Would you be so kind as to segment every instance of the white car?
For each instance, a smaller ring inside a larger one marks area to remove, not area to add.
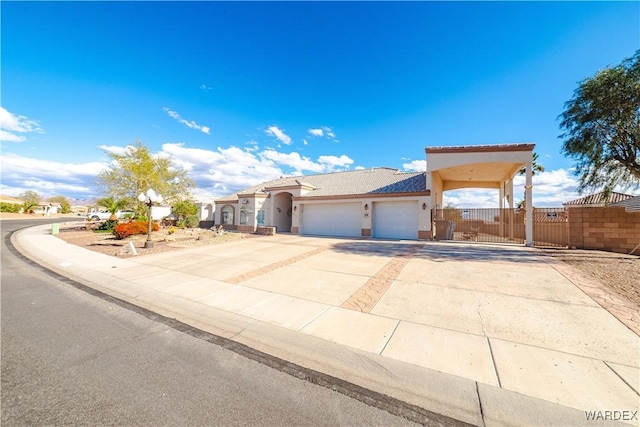
[[[87,215],[87,219],[93,221],[106,221],[111,217],[111,213],[107,211],[98,211],[96,212],[91,212]],[[116,212],[117,219],[122,219],[128,217],[133,216],[134,212],[129,210],[121,211]]]

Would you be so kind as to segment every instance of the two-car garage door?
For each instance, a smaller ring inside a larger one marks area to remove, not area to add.
[[[302,216],[301,233],[307,235],[336,236],[357,237],[361,236],[362,218],[362,205],[359,203],[318,204],[310,204],[304,205]]]
[[[301,226],[301,233],[307,235],[361,237],[363,222],[363,208],[361,203],[342,203],[328,204],[308,204],[303,207]],[[418,236],[418,201],[394,201],[392,202],[373,202],[371,211],[372,217],[372,231],[373,237],[382,238],[417,240]]]

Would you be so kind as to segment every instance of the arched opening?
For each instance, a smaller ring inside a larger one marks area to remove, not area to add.
[[[273,216],[273,222],[278,233],[283,232],[290,232],[292,224],[292,194],[287,192],[279,193],[274,197]]]

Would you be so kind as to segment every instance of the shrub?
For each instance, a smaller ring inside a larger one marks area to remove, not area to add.
[[[148,223],[141,221],[135,221],[131,222],[118,224],[114,227],[113,232],[117,239],[124,239],[133,235],[146,234],[148,229]],[[159,231],[159,226],[156,222],[152,222],[152,231]]]
[[[112,232],[114,228],[118,223],[118,221],[115,221],[107,220],[94,230],[95,231],[107,231]]]
[[[19,213],[22,207],[22,205],[20,204],[16,204],[4,202],[0,202],[0,212],[17,213]]]
[[[187,215],[185,219],[185,227],[190,228],[195,228],[199,226],[200,220],[198,216],[196,215]]]

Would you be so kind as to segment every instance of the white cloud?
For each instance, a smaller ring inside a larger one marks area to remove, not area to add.
[[[308,141],[305,139],[303,139],[303,143],[304,145],[308,145]]]
[[[346,155],[341,155],[340,157],[332,156],[328,156],[319,156],[318,161],[320,163],[328,166],[328,172],[334,171],[336,167],[344,169],[349,167],[347,166],[353,164],[354,161]]]
[[[218,197],[282,176],[284,172],[272,161],[265,159],[251,152],[234,146],[226,148],[218,147],[215,151],[195,148],[188,148],[182,143],[167,143],[162,146],[162,153],[171,156],[172,161],[178,166],[186,169],[190,178],[196,182],[198,188],[204,191],[209,191],[213,196]]]
[[[245,143],[246,146],[245,149],[246,150],[250,152],[254,152],[260,149],[258,142],[254,140],[250,140]]]
[[[335,138],[335,135],[331,128],[326,126],[322,128],[326,134],[327,137],[332,139]]]
[[[331,128],[326,126],[324,126],[320,128],[313,128],[308,130],[309,135],[313,137],[325,137],[330,139],[334,139],[335,138],[335,134]]]
[[[198,130],[206,134],[210,135],[210,128],[207,126],[202,126],[198,125],[195,121],[191,121],[183,119],[177,112],[173,111],[166,107],[162,109],[172,118],[192,129]]]
[[[426,160],[414,160],[408,163],[403,163],[402,166],[403,170],[409,172],[425,172],[426,170]]]
[[[289,146],[292,142],[291,138],[287,135],[285,134],[283,130],[282,130],[276,126],[271,126],[264,132],[267,134],[276,138],[283,143]]]
[[[319,173],[324,171],[324,167],[320,164],[314,162],[307,157],[302,157],[298,152],[287,153],[283,153],[270,149],[260,152],[260,156],[264,159],[270,160],[276,164],[287,166],[295,170],[295,174],[302,174],[303,171],[309,171]]]
[[[207,91],[211,91],[209,90],[213,89],[205,84],[201,84],[200,87],[200,89]]]
[[[43,197],[62,195],[73,198],[89,198],[95,195],[91,187],[97,174],[106,168],[106,164],[98,162],[92,162],[76,164],[29,158],[10,153],[4,153],[0,158],[0,170],[2,170],[2,193],[10,195],[16,195],[28,190],[36,191]]]
[[[21,142],[27,139],[23,136],[18,135],[2,130],[0,130],[0,141],[7,142]]]
[[[34,132],[41,133],[45,133],[37,121],[26,118],[28,117],[13,114],[4,108],[0,106],[0,141],[9,142],[21,142],[25,140],[26,136],[15,134],[17,133],[21,134]]]
[[[120,155],[122,155],[126,154],[128,148],[132,146],[129,146],[131,145],[122,147],[123,146],[113,146],[100,145],[98,148],[109,153]]]

